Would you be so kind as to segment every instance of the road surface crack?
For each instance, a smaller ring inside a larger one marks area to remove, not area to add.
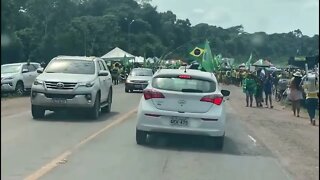
[[[162,168],[162,172],[163,174],[167,166],[169,157],[167,156],[164,164]]]

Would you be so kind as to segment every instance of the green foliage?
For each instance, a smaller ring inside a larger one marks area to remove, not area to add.
[[[213,55],[221,54],[225,57],[236,58],[235,65],[247,61],[248,55],[252,52],[254,61],[261,58],[270,59],[272,63],[284,63],[289,56],[311,56],[319,53],[319,34],[312,37],[305,36],[299,29],[286,33],[267,34],[263,32],[258,32],[251,34],[244,32],[242,24],[225,29],[203,23],[192,26],[188,19],[178,19],[172,11],[162,12],[157,12],[157,7],[150,5],[150,0],[30,0],[2,0],[1,23],[2,36],[7,40],[2,45],[1,51],[2,63],[25,61],[29,59],[33,61],[48,61],[55,56],[60,54],[71,55],[101,56],[116,46],[128,51],[130,37],[130,53],[138,56],[155,57],[170,59],[180,59],[193,62],[194,58],[190,57],[189,52],[208,38]]]

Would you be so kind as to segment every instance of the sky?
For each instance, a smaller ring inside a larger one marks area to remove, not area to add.
[[[269,34],[276,33],[287,33],[296,29],[300,29],[304,35],[312,36],[319,33],[319,0],[199,0],[152,0],[151,4],[157,7],[158,12],[164,12],[169,10],[176,14],[178,19],[189,19],[192,25],[192,26],[201,23],[205,23],[226,28],[238,25],[243,25],[244,31],[250,33],[263,31]]]

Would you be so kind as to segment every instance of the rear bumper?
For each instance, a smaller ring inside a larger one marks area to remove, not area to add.
[[[139,107],[138,116],[137,115],[138,121],[136,127],[139,130],[148,131],[146,132],[167,133],[197,135],[211,136],[215,137],[222,136],[225,134],[225,112],[223,111],[218,112],[211,110],[206,113],[182,113],[170,111],[157,110],[154,106],[145,106],[143,102],[141,102]],[[172,117],[185,117],[189,125],[185,126],[172,126],[171,121]],[[158,117],[146,115],[147,114],[158,115]]]
[[[128,83],[126,82],[125,84],[125,88],[129,90],[142,90],[146,88],[148,84],[134,83]]]
[[[148,132],[163,133],[178,134],[195,135],[199,135],[216,137],[223,136],[225,132],[224,129],[220,128],[221,129],[215,128],[210,129],[208,128],[188,128],[164,126],[164,125],[139,124],[136,128],[139,130],[147,131]]]

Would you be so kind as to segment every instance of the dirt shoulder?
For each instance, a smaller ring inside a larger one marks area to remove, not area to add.
[[[290,109],[290,106],[286,107],[277,102],[273,102],[274,108],[272,109],[269,108],[245,107],[245,95],[240,87],[232,86],[223,86],[223,88],[232,91],[229,99],[229,103],[240,117],[249,130],[253,132],[253,135],[257,142],[263,143],[267,147],[268,147],[281,164],[290,174],[295,180],[306,180],[319,179],[319,122],[317,119],[316,126],[311,125],[306,111],[301,111],[299,118],[294,116]]]
[[[8,115],[12,115],[18,112],[27,111],[31,110],[31,106],[30,97],[12,97],[6,98],[8,97],[2,97],[1,100],[1,117],[8,116]]]

